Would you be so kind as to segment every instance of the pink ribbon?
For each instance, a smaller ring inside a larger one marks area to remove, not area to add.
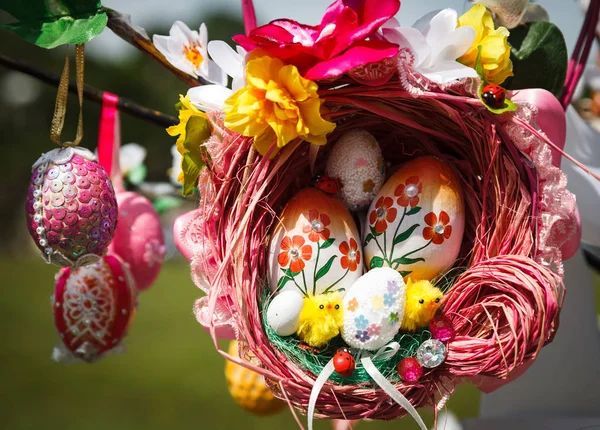
[[[113,181],[113,185],[116,190],[123,190],[122,179],[120,171],[119,157],[120,141],[120,124],[117,106],[118,106],[118,96],[108,92],[104,92],[99,128],[98,143],[98,156],[99,162]]]

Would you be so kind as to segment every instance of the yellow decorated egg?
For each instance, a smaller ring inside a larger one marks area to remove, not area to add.
[[[232,397],[239,406],[248,411],[256,415],[261,416],[272,415],[282,410],[286,405],[283,401],[274,397],[267,385],[263,376],[238,364],[226,360],[225,373],[228,389]],[[228,352],[231,356],[238,356],[238,345],[237,341],[231,341]]]
[[[284,291],[291,290],[298,291],[305,296],[328,292],[339,291],[343,294],[362,274],[363,257],[358,229],[349,211],[339,199],[314,188],[308,188],[299,192],[290,200],[277,220],[272,233],[269,249],[269,278],[270,288],[274,291]]]
[[[465,214],[463,192],[457,176],[447,164],[436,158],[428,156],[415,159],[407,163],[385,183],[369,208],[363,234],[363,243],[366,263],[369,268],[382,267],[391,267],[405,276],[409,275],[413,280],[424,279],[430,280],[453,265],[460,251],[464,230]]]

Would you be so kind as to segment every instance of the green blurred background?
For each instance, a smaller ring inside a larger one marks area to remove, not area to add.
[[[0,350],[0,427],[8,429],[128,429],[215,428],[278,429],[296,427],[293,418],[287,410],[274,417],[258,418],[238,408],[228,394],[223,373],[224,360],[216,353],[209,337],[196,322],[191,309],[200,292],[191,281],[187,263],[172,250],[161,274],[153,288],[141,294],[138,314],[125,343],[127,351],[124,355],[110,356],[95,364],[60,365],[50,360],[51,349],[60,340],[54,330],[50,300],[56,268],[43,263],[26,232],[23,209],[31,165],[41,153],[54,148],[48,137],[56,90],[29,77],[0,67],[0,131],[3,152],[0,161],[4,184],[0,190],[0,271],[4,275],[0,297],[0,325],[4,330],[3,346]],[[186,92],[186,87],[160,66],[139,53],[118,64],[100,62],[88,57],[86,64],[86,83],[137,101],[141,104],[173,115],[178,93]],[[171,165],[170,147],[175,142],[161,128],[122,114],[123,143],[136,142],[147,148],[148,181],[167,181],[166,172]],[[59,74],[64,60],[64,49],[48,51],[27,44],[11,34],[0,32],[0,52],[23,60]],[[466,385],[460,387],[449,403],[449,408],[461,418],[476,416],[480,396],[475,388]],[[211,30],[211,39],[229,40],[229,36],[243,31],[240,20],[226,15],[212,15],[203,19]],[[100,106],[86,101],[84,109],[85,137],[83,146],[95,149]],[[398,422],[361,422],[360,429],[416,429],[417,425],[408,419]],[[76,99],[71,96],[64,135],[71,138],[75,132]],[[167,34],[169,28],[148,28],[148,33]],[[168,234],[171,215],[165,217],[165,230]],[[188,20],[190,28],[197,28],[201,22]],[[316,428],[330,428],[329,424],[322,422]],[[431,413],[424,411],[427,421],[431,424]]]

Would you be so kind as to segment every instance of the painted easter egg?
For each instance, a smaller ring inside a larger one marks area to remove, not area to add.
[[[258,373],[245,367],[227,360],[225,366],[225,374],[228,390],[234,401],[242,408],[258,416],[266,416],[274,414],[285,408],[287,404],[274,396],[267,385],[264,377]],[[238,357],[238,341],[231,341],[229,347],[228,352],[231,356]],[[256,365],[258,362],[253,355],[246,353],[243,358]]]
[[[85,148],[67,147],[55,149],[44,154],[34,163],[26,203],[27,223],[31,236],[47,261],[60,266],[80,266],[98,261],[105,252],[114,234],[117,221],[117,204],[113,187],[108,175],[96,160],[95,155]]]
[[[436,158],[428,156],[411,160],[394,174],[382,187],[369,209],[363,233],[363,246],[368,267],[392,267],[404,276],[410,275],[413,280],[426,279],[430,280],[453,265],[460,251],[464,231],[465,213],[462,188],[457,176],[447,164]]]
[[[398,332],[403,318],[406,298],[405,284],[401,275],[395,270],[388,268],[375,268],[362,275],[350,288],[343,299],[344,321],[341,335],[348,345],[360,349],[371,350],[377,350],[390,342]]]
[[[268,307],[267,312],[267,324],[280,336],[289,336],[293,334],[298,330],[300,313],[304,305],[304,296],[296,291],[288,290],[282,292],[273,298]]]
[[[109,248],[110,251],[117,255],[128,264],[137,289],[141,291],[150,287],[160,272],[165,252],[164,238],[160,220],[150,201],[144,197],[134,192],[122,191],[116,194],[119,210],[119,221],[114,238]]]
[[[339,291],[343,294],[362,273],[362,252],[358,230],[350,212],[339,199],[314,188],[307,188],[299,192],[290,200],[277,220],[272,233],[269,251],[269,278],[270,286],[273,291],[284,291],[291,290],[307,295],[311,295],[327,292]]]
[[[55,325],[65,347],[76,357],[85,361],[92,362],[100,358],[102,354],[116,347],[125,335],[134,315],[137,301],[133,282],[124,263],[114,256],[108,254],[96,263],[75,269],[67,268],[61,270],[56,281],[53,299]]]
[[[384,182],[385,176],[385,169],[382,154],[376,139],[367,130],[355,129],[344,134],[334,145],[328,158],[326,173],[329,177],[335,178],[339,181],[341,188],[338,195],[350,210],[357,210],[369,206]]]

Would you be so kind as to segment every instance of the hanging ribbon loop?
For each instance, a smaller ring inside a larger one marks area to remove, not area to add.
[[[388,381],[374,365],[373,360],[378,361],[391,359],[400,349],[400,344],[397,342],[392,342],[382,347],[376,352],[372,354],[364,350],[359,350],[357,356],[366,372],[370,375],[374,382],[393,400],[410,414],[417,423],[421,430],[428,430],[417,411],[407,398],[397,390],[395,386]],[[322,370],[315,381],[310,395],[307,413],[308,429],[313,430],[314,413],[319,394],[327,381],[334,371],[335,371],[332,358]]]
[[[66,115],[67,101],[69,89],[69,54],[67,50],[64,67],[61,76],[57,93],[54,113],[51,125],[50,139],[59,146],[67,147],[80,145],[83,135],[83,124],[82,117],[84,70],[84,44],[78,44],[75,49],[76,75],[76,80],[79,108],[79,112],[77,130],[75,139],[72,141],[61,142],[61,137]]]

